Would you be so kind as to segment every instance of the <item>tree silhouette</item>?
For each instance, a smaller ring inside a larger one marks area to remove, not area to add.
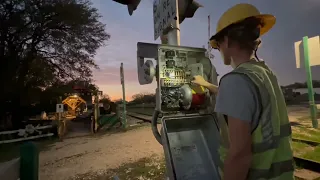
[[[306,82],[302,83],[296,82],[295,83],[285,86],[281,86],[284,88],[300,89],[301,88],[308,88],[307,84]],[[320,80],[314,80],[312,81],[313,87],[314,88],[320,88]]]
[[[90,80],[92,76],[92,68],[98,68],[93,59],[98,48],[103,45],[105,41],[109,39],[110,35],[105,32],[105,25],[99,21],[100,16],[97,12],[97,9],[93,8],[89,0],[6,0],[0,2],[0,41],[1,77],[2,87],[0,93],[0,98],[1,102],[5,102],[10,101],[15,109],[13,115],[21,115],[19,105],[25,105],[24,97],[28,97],[28,92],[33,90],[36,87],[43,88],[51,84],[58,79],[61,81],[67,81],[78,78],[86,80]],[[13,119],[21,119],[21,117],[13,117]],[[2,114],[6,111],[1,107]]]
[[[101,99],[98,101],[101,103],[110,103],[111,101],[111,99],[109,95],[105,94],[103,94]]]
[[[140,94],[136,94],[132,96],[132,101],[130,101],[130,104],[135,104],[150,103],[155,103],[155,94],[149,93],[138,93]]]

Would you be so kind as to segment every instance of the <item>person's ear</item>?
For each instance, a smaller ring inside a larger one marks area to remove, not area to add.
[[[229,48],[229,40],[227,36],[224,37],[224,42],[225,48]]]

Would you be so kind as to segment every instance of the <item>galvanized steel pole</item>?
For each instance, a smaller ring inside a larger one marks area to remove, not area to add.
[[[168,33],[167,37],[168,39],[168,43],[169,45],[173,45],[180,46],[180,30],[179,17],[179,13],[178,0],[174,0],[176,1],[176,17],[174,21],[173,23],[172,21],[172,28]]]

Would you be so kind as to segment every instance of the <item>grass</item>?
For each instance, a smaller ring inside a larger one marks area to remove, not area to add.
[[[292,137],[295,138],[312,141],[320,143],[320,129],[317,129],[311,128],[311,122],[310,118],[301,117],[298,122],[300,124],[296,126],[292,126]],[[309,145],[302,142],[292,142],[292,146],[294,153],[294,155],[299,157],[308,159],[320,162],[320,145],[316,146]]]
[[[292,126],[292,137],[294,138],[298,138],[312,141],[319,142],[320,144],[320,129],[315,129],[302,126]]]
[[[314,147],[301,142],[293,142],[291,143],[292,147],[293,151],[294,151],[294,155],[302,158],[313,159],[311,160],[319,161],[320,163],[320,157],[316,155],[312,155],[310,156],[311,152],[312,154],[316,148],[320,148],[320,147]]]
[[[314,160],[318,162],[320,162],[320,146],[317,146],[313,148],[313,150],[308,152],[303,155],[303,158]]]
[[[77,176],[72,178],[70,179],[84,180],[109,180],[113,179],[114,176],[119,176],[117,177],[121,180],[163,180],[166,178],[165,173],[165,162],[163,157],[159,157],[159,156],[154,155],[151,157],[147,158],[143,158],[135,162],[124,164],[119,167],[118,168],[109,170],[106,172],[99,173],[95,172],[91,172],[84,174],[77,175]]]
[[[143,158],[136,162],[128,164],[126,164],[116,169],[112,170],[111,169],[112,174],[110,178],[110,179],[115,175],[116,175],[121,179],[144,179],[161,180],[165,179],[165,163],[163,158],[158,157],[154,156],[154,157],[147,158]]]

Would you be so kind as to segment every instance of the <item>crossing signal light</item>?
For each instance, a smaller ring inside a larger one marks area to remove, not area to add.
[[[203,7],[202,5],[197,2],[193,0],[178,0],[179,16],[179,23],[181,24],[184,20],[186,18],[192,18],[199,7]]]
[[[112,0],[115,2],[125,5],[127,5],[129,14],[131,16],[133,13],[137,8],[141,1],[142,0]]]
[[[179,23],[181,24],[184,20],[186,18],[192,18],[199,7],[203,7],[202,5],[197,2],[193,0],[178,0],[178,4],[179,10],[178,15],[179,13]],[[125,5],[127,5],[130,17],[137,8],[141,1],[142,0],[112,0],[115,2]]]

